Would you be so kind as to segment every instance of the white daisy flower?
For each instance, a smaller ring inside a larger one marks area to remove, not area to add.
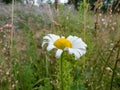
[[[56,58],[59,58],[61,55],[63,51],[68,51],[69,54],[74,54],[75,55],[75,59],[77,59],[81,57],[82,55],[86,53],[86,49],[87,45],[82,41],[82,39],[76,36],[71,36],[71,35],[66,38],[62,36],[61,38],[60,36],[53,34],[48,34],[48,35],[43,37],[43,39],[42,48],[47,42],[48,46],[47,47],[47,51],[49,51],[55,48],[57,48],[56,54]]]

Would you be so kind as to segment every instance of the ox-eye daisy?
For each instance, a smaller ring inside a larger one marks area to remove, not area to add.
[[[56,54],[56,58],[59,58],[63,52],[64,51],[68,51],[69,54],[74,54],[75,55],[75,59],[81,58],[79,57],[86,53],[86,49],[87,45],[82,41],[82,39],[76,36],[71,36],[71,35],[66,38],[62,36],[61,38],[60,36],[53,34],[48,34],[48,35],[43,37],[43,39],[42,48],[47,42],[48,46],[47,47],[47,51],[49,51],[55,48],[57,48]]]

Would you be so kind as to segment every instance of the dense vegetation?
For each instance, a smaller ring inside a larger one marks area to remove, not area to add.
[[[101,7],[101,9],[103,12],[107,12],[107,9],[110,7],[112,7],[112,10],[115,12],[120,12],[120,1],[118,0],[86,0],[87,4],[88,2],[91,7],[91,11],[92,10],[97,6],[97,7]],[[78,10],[79,7],[84,0],[69,0],[68,4],[69,3],[70,5],[70,3],[74,4],[77,10]]]
[[[101,7],[101,10],[105,12],[106,12],[109,7],[112,7],[112,10],[115,12],[120,12],[120,1],[118,0],[85,0],[88,4],[89,2],[90,7],[91,5],[91,10],[93,10],[96,6],[99,7],[97,6]],[[73,4],[78,11],[79,7],[84,0],[68,0],[68,4]],[[6,4],[11,3],[12,0],[1,0],[6,3]],[[23,0],[15,0],[15,2],[18,1],[19,2]],[[47,0],[49,1],[51,0]],[[33,0],[33,1],[34,1],[35,0]],[[39,1],[40,0],[38,0],[38,1]]]
[[[59,5],[59,10],[55,10],[54,6],[50,6],[46,7],[43,6],[39,8],[33,6],[31,7],[20,4],[16,4],[16,6],[11,6],[7,8],[7,12],[0,13],[0,90],[61,90],[60,64],[60,59],[55,58],[55,51],[57,50],[52,50],[48,52],[44,46],[42,49],[41,45],[43,41],[44,36],[50,33],[67,37],[67,36],[72,35],[80,37],[87,45],[87,49],[86,54],[82,56],[77,60],[74,59],[74,55],[70,55],[66,52],[64,53],[63,58],[63,68],[62,66],[63,74],[63,83],[64,87],[63,90],[120,90],[120,27],[119,29],[120,23],[120,17],[119,13],[113,13],[111,9],[104,13],[98,10],[95,14],[91,9],[88,3],[84,1],[79,7],[78,6],[79,11],[75,10],[72,6]],[[47,8],[47,11],[42,8]],[[14,7],[14,13],[12,12]],[[10,8],[12,7],[12,10]]]

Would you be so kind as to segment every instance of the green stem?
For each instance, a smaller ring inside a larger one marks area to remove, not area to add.
[[[10,83],[9,90],[12,90],[12,81],[11,83],[12,79],[12,68],[11,70],[12,66],[12,62],[13,48],[13,44],[14,30],[14,24],[13,26],[14,22],[14,0],[12,0],[12,10],[11,14],[12,12],[11,18],[12,22],[11,20],[12,24],[12,28],[10,34],[11,35],[10,40],[10,66],[9,64],[10,72]]]
[[[113,69],[113,73],[111,79],[111,81],[110,90],[112,90],[113,82],[114,77],[116,68],[117,68],[117,64],[118,60],[116,60],[115,65]]]
[[[114,46],[111,51],[106,61],[106,63],[103,70],[99,79],[99,81],[102,81],[104,72],[105,72],[105,67],[106,69],[107,64],[109,61],[111,57],[111,56],[117,45],[119,45],[120,41],[120,39]],[[116,60],[117,60],[117,59],[116,58]]]
[[[110,90],[112,90],[113,82],[114,77],[116,68],[117,68],[117,64],[119,60],[118,58],[119,56],[120,49],[118,49],[118,50],[115,63],[113,70],[112,77],[111,76],[111,81]]]
[[[60,86],[61,90],[65,90],[63,88],[63,71],[62,69],[63,65],[62,67],[63,63],[62,64],[63,60],[63,57],[64,51],[61,56],[60,63]]]
[[[45,59],[46,63],[46,77],[48,77],[48,72],[49,74],[48,69],[48,61],[47,54]]]
[[[83,27],[84,33],[84,42],[85,40],[86,28],[86,16],[87,18],[86,14],[87,16],[87,11],[88,7],[87,9],[87,4],[86,0],[83,0],[84,6],[84,13],[83,17],[84,21],[83,19],[84,23],[84,29]],[[83,63],[85,69],[85,67],[86,59],[84,55],[84,62]]]

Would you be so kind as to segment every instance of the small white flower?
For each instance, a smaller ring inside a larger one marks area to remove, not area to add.
[[[56,58],[59,58],[61,55],[63,51],[68,51],[69,54],[74,54],[75,55],[75,59],[81,58],[79,57],[86,53],[86,49],[87,45],[82,41],[82,39],[76,36],[71,36],[71,35],[66,38],[62,36],[61,38],[60,36],[53,34],[48,34],[48,35],[43,37],[43,40],[42,47],[47,43],[48,44],[47,49],[47,51],[49,51],[55,48],[59,49],[56,51]]]
[[[120,76],[120,73],[117,73],[118,76]]]
[[[104,22],[106,20],[102,18],[102,22]]]
[[[106,67],[107,72],[108,71],[112,71],[113,70],[109,67]]]

